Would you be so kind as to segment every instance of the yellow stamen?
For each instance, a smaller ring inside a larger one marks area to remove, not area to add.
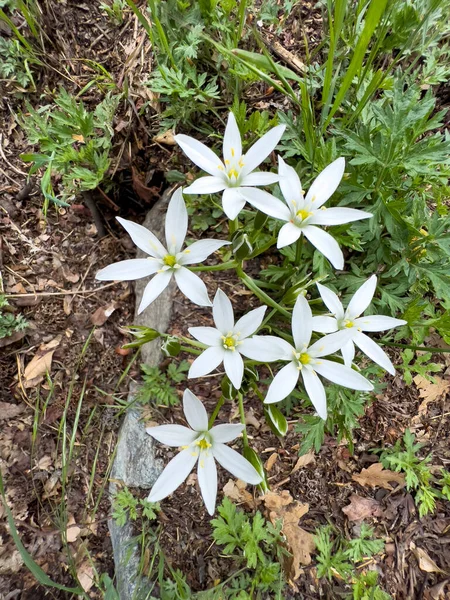
[[[163,259],[164,264],[170,267],[174,267],[174,266],[176,263],[176,257],[172,255],[166,255]]]
[[[222,165],[218,165],[218,167],[217,167],[220,171],[224,171],[224,167]]]
[[[228,171],[228,175],[230,178],[234,176],[236,178],[238,178],[238,172],[233,168]]]
[[[236,345],[236,341],[233,337],[229,336],[223,338],[223,342],[224,346],[225,347],[229,349],[234,349]]]
[[[297,210],[296,216],[302,218],[300,219],[304,220],[310,216],[312,215],[312,213],[305,210],[306,209],[302,209],[298,211]]]
[[[306,353],[301,353],[299,359],[300,363],[303,365],[309,364],[311,360],[309,355]]]
[[[245,164],[242,158],[243,157],[241,157],[238,163],[238,164],[241,169],[243,168]]]
[[[235,152],[234,148],[229,149],[231,150],[231,154],[233,158],[235,156]]]
[[[206,450],[212,446],[205,438],[202,439],[195,442],[197,446],[199,446],[201,450]]]
[[[354,322],[349,320],[348,319],[345,323],[345,327],[347,328],[351,328],[354,327]]]

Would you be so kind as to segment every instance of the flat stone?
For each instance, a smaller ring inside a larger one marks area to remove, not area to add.
[[[111,476],[109,491],[112,498],[121,484],[131,488],[138,487],[147,490],[151,488],[164,467],[160,460],[155,459],[154,450],[154,440],[146,433],[139,409],[135,404],[126,414],[120,430]],[[116,585],[120,600],[134,600],[149,599],[153,585],[149,580],[138,576],[140,555],[136,539],[136,532],[134,524],[128,520],[124,526],[120,526],[111,518],[108,525],[112,541],[116,575]],[[176,287],[173,281],[159,297],[138,316],[137,309],[141,300],[148,278],[135,282],[136,300],[136,315],[134,324],[153,328],[164,333],[169,326],[174,294]],[[164,235],[165,215],[171,192],[164,194],[160,201],[150,210],[143,225],[149,229],[165,244]],[[141,361],[151,366],[157,366],[161,359],[161,341],[157,339],[141,347]],[[128,401],[133,401],[135,389],[130,389]],[[148,256],[141,251],[137,251],[137,258]]]

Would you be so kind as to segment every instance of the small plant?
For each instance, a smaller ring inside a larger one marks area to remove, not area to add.
[[[8,337],[17,332],[23,331],[28,327],[28,323],[22,314],[16,315],[12,312],[9,312],[10,306],[4,295],[0,294],[0,339]]]
[[[144,500],[136,498],[128,488],[125,487],[116,493],[113,499],[113,511],[112,516],[119,526],[124,526],[128,520],[135,521],[140,517],[151,521],[155,520],[160,509],[158,503],[151,503],[144,499]]]
[[[150,402],[156,404],[167,406],[173,406],[179,403],[180,400],[174,384],[178,384],[186,380],[186,374],[189,369],[189,363],[184,360],[178,364],[171,362],[164,373],[158,366],[153,367],[143,364],[141,367],[143,374],[143,384],[139,389],[137,397],[139,402],[144,403]]]
[[[18,41],[13,39],[9,40],[0,36],[0,78],[12,80],[25,89],[31,85],[32,89],[36,89],[33,76],[30,66],[39,63]]]
[[[348,598],[352,600],[391,600],[391,596],[382,590],[378,584],[378,572],[374,570],[372,571],[368,571],[354,577],[352,593]]]
[[[415,437],[408,428],[405,432],[402,440],[398,440],[393,447],[377,451],[381,452],[380,460],[384,467],[405,473],[406,484],[409,491],[413,490],[416,492],[415,499],[418,506],[420,518],[430,513],[434,512],[435,508],[436,499],[442,497],[450,500],[450,475],[448,471],[442,470],[441,475],[441,479],[434,478],[430,469],[431,453],[424,458],[420,458],[416,455],[424,445],[423,443],[415,442]],[[434,485],[442,487],[440,492]]]
[[[111,0],[109,3],[105,2],[101,2],[100,7],[115,24],[119,26],[123,23],[123,14],[127,6],[126,1],[124,0]]]
[[[24,161],[34,163],[30,170],[30,175],[42,168],[46,169],[41,181],[41,189],[45,199],[45,210],[51,202],[64,206],[80,192],[95,189],[103,180],[109,167],[110,161],[109,157],[113,132],[112,122],[118,103],[118,97],[107,94],[103,101],[92,111],[87,110],[83,102],[78,101],[62,88],[55,99],[55,105],[48,105],[36,110],[27,102],[27,114],[23,116],[22,123],[30,144],[38,146],[38,153],[21,155]],[[61,193],[58,198],[53,188],[52,179],[53,173],[61,178]]]

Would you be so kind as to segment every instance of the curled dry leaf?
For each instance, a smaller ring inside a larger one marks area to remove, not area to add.
[[[315,456],[314,452],[309,452],[299,457],[293,469],[292,470],[291,474],[296,472],[297,471],[301,468],[313,462],[315,462]]]
[[[42,380],[45,373],[50,372],[54,352],[61,342],[62,336],[59,335],[48,343],[40,346],[38,351],[36,354],[28,364],[24,372],[24,386],[27,388],[34,387],[38,382]]]
[[[414,554],[418,562],[419,568],[423,571],[429,573],[445,573],[435,562],[423,549],[418,547],[412,541],[410,544],[410,549]]]
[[[264,466],[267,472],[270,472],[278,458],[278,454],[275,452],[270,455],[270,456],[267,460]]]
[[[420,397],[423,399],[419,407],[418,414],[420,415],[426,413],[428,404],[437,400],[446,395],[450,390],[450,381],[441,378],[437,376],[434,377],[436,382],[434,383],[419,375],[414,376],[414,382],[418,388]]]
[[[154,137],[153,136],[153,141],[156,143],[174,146],[176,145],[176,142],[174,138],[174,129],[170,129],[166,131],[159,134]]]
[[[299,565],[309,565],[311,562],[311,553],[315,550],[315,545],[313,535],[303,529],[298,525],[300,518],[306,514],[309,509],[309,505],[300,503],[294,500],[288,491],[284,490],[280,492],[269,492],[262,498],[269,512],[269,518],[273,524],[280,520],[282,521],[282,532],[286,538],[287,544],[292,556],[286,558],[284,568],[289,578],[294,581],[299,577],[302,571]]]
[[[74,518],[73,515],[70,515],[67,524],[66,532],[66,536],[67,542],[72,543],[76,541],[79,536],[81,532],[81,528],[77,526]]]
[[[89,562],[83,562],[77,570],[77,577],[80,584],[85,592],[88,592],[92,587],[94,583],[94,570],[92,566]]]
[[[257,503],[252,494],[248,491],[246,489],[247,484],[239,479],[235,481],[230,478],[227,483],[223,489],[224,494],[229,498],[239,504],[245,504],[252,508],[255,508]]]
[[[381,487],[388,490],[393,490],[392,482],[396,482],[399,486],[404,487],[406,483],[404,475],[390,470],[384,469],[381,463],[373,463],[367,470],[366,468],[362,469],[361,473],[352,475],[352,479],[363,486],[368,486],[373,488],[377,487]]]
[[[115,302],[113,302],[108,305],[100,307],[92,314],[91,319],[91,323],[95,326],[102,326],[113,313],[116,310],[117,306]]]
[[[365,498],[357,495],[357,494],[353,494],[350,498],[350,504],[342,509],[342,510],[349,520],[357,522],[367,518],[378,517],[382,517],[383,513],[380,504],[377,500],[370,498]]]

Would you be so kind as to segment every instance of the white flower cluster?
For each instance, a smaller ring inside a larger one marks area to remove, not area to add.
[[[363,333],[383,331],[407,323],[402,320],[378,315],[362,316],[374,296],[377,280],[375,274],[359,288],[345,310],[335,292],[317,283],[320,296],[331,314],[324,316],[313,316],[306,297],[300,295],[295,303],[291,321],[293,345],[280,337],[255,335],[261,327],[267,306],[262,306],[249,312],[235,322],[232,304],[220,288],[211,303],[204,283],[188,266],[202,262],[211,254],[231,242],[220,240],[200,240],[183,249],[188,225],[188,216],[181,188],[173,194],[168,207],[165,224],[166,247],[146,228],[130,221],[118,218],[137,246],[148,254],[148,258],[127,260],[108,266],[97,273],[97,279],[127,281],[154,275],[145,288],[138,312],[142,311],[161,294],[173,276],[182,293],[194,303],[203,306],[211,306],[215,327],[191,327],[188,332],[203,345],[204,351],[193,361],[188,374],[189,378],[201,377],[213,371],[222,363],[229,379],[237,391],[241,388],[244,370],[244,357],[260,363],[288,362],[275,376],[264,399],[266,404],[279,402],[291,394],[300,378],[313,405],[322,419],[328,418],[325,389],[319,376],[350,389],[370,391],[373,385],[352,367],[356,345],[372,360],[393,374],[394,368],[389,358],[373,340]],[[281,248],[297,241],[302,234],[339,270],[344,266],[343,254],[334,238],[318,226],[338,225],[371,217],[371,213],[349,208],[325,208],[324,204],[336,190],[344,173],[345,161],[340,157],[321,172],[305,195],[296,171],[279,157],[278,174],[254,171],[277,146],[285,126],[274,127],[252,146],[246,154],[242,154],[242,142],[234,115],[230,112],[224,136],[223,161],[205,145],[186,135],[178,135],[174,138],[189,158],[210,175],[198,179],[183,192],[188,194],[222,193],[223,210],[230,219],[236,219],[246,202],[267,215],[285,222],[279,232],[277,246]],[[209,428],[206,411],[199,399],[186,389],[183,401],[185,417],[191,429],[178,425],[164,425],[147,429],[148,434],[164,444],[183,448],[179,454],[171,460],[153,487],[148,500],[157,501],[171,494],[185,479],[198,461],[198,481],[208,512],[213,515],[216,500],[217,478],[215,460],[234,475],[249,483],[258,484],[262,478],[249,461],[225,445],[241,433],[243,425],[220,425]],[[285,203],[255,186],[265,186],[275,183],[279,184]],[[323,358],[341,352],[345,364]],[[311,344],[312,332],[327,334]]]

